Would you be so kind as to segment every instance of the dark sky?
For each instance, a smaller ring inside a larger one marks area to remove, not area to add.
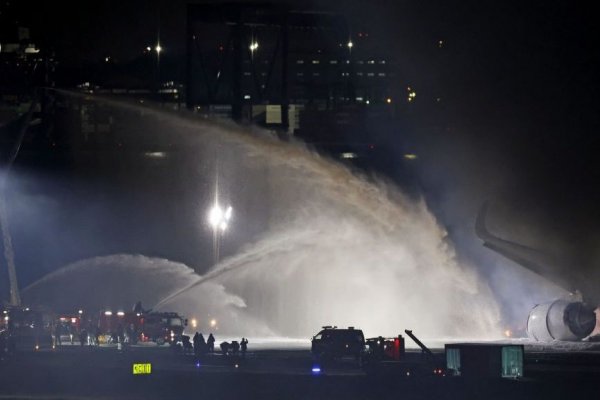
[[[425,196],[456,238],[469,237],[472,244],[472,221],[479,205],[486,198],[496,203],[495,226],[506,235],[540,246],[571,252],[580,264],[597,265],[600,221],[599,161],[597,155],[599,126],[598,61],[596,22],[590,5],[565,1],[358,1],[333,2],[312,0],[300,4],[346,14],[353,28],[370,31],[379,49],[388,52],[398,63],[398,74],[415,86],[420,93],[441,94],[444,108],[435,112],[424,106],[412,115],[410,127],[402,138],[416,148],[420,155],[417,171]],[[22,19],[30,21],[34,40],[55,49],[65,64],[96,62],[108,55],[124,62],[137,56],[160,35],[165,54],[184,54],[185,1],[133,1],[48,1],[42,2],[18,1],[18,9],[26,12]],[[442,50],[436,46],[439,40],[445,41]]]

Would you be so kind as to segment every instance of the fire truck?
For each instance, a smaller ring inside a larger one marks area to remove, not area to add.
[[[154,342],[160,345],[167,343],[173,344],[180,340],[183,333],[184,328],[187,324],[187,320],[175,312],[124,312],[122,311],[114,312],[106,310],[100,313],[97,324],[100,340],[106,343],[126,340],[133,345],[140,341],[145,342]]]
[[[51,315],[43,310],[26,307],[12,306],[2,310],[2,318],[0,322],[0,351],[6,351],[11,352],[16,350],[27,351],[34,351],[46,348],[52,348],[53,344],[51,333],[52,321]]]

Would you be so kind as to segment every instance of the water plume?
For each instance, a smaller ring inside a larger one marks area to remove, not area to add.
[[[427,208],[424,200],[412,200],[391,184],[382,180],[358,175],[339,163],[311,152],[302,143],[279,141],[263,131],[243,128],[225,123],[208,122],[192,114],[166,112],[108,100],[99,100],[108,106],[130,111],[132,118],[152,119],[155,130],[198,150],[198,163],[214,157],[219,158],[219,170],[232,176],[235,183],[255,188],[266,215],[265,229],[255,236],[246,239],[246,245],[198,277],[192,273],[181,275],[168,287],[155,292],[146,287],[147,297],[164,309],[179,307],[193,310],[205,306],[206,299],[200,292],[216,285],[228,299],[237,299],[238,303],[233,302],[236,312],[219,318],[225,324],[244,318],[277,335],[300,337],[314,333],[321,325],[355,326],[363,328],[367,335],[395,335],[408,327],[424,337],[467,337],[490,338],[500,335],[498,308],[488,287],[480,278],[474,267],[458,261],[445,232]],[[235,199],[234,208],[245,201],[244,197]]]

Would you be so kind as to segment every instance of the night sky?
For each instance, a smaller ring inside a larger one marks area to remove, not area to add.
[[[352,1],[330,2],[313,0],[302,4],[345,14],[353,27],[370,32],[379,51],[388,52],[398,63],[397,73],[421,93],[442,96],[443,108],[435,113],[424,104],[411,117],[409,127],[402,137],[420,156],[416,172],[424,196],[456,241],[466,243],[460,251],[473,258],[483,260],[480,249],[475,249],[472,228],[474,216],[483,200],[492,200],[491,226],[504,236],[550,250],[568,253],[577,267],[593,269],[599,262],[600,192],[598,188],[600,165],[597,155],[599,126],[598,59],[596,21],[590,5],[563,1]],[[159,36],[167,57],[184,57],[185,1],[133,1],[32,2],[18,0],[16,8],[18,16],[32,28],[32,40],[44,48],[52,48],[64,66],[83,66],[98,63],[107,56],[124,63],[139,57],[146,46],[153,45]],[[393,176],[395,172],[385,168],[380,172]],[[445,43],[441,50],[436,46],[440,39]]]

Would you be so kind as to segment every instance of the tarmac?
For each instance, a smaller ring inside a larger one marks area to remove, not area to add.
[[[592,350],[574,351],[526,351],[524,377],[520,379],[489,378],[476,380],[456,377],[408,375],[395,369],[366,370],[353,360],[343,360],[324,365],[317,365],[307,349],[274,348],[250,349],[245,358],[218,354],[208,354],[198,360],[191,354],[182,354],[164,346],[147,345],[125,347],[120,351],[114,346],[74,346],[54,349],[18,353],[0,360],[0,399],[190,399],[397,399],[401,398],[416,399],[564,399],[582,395],[596,398],[600,388],[600,352]],[[151,364],[150,374],[133,375],[133,364]],[[409,351],[409,357],[417,358],[422,355],[416,351]]]

